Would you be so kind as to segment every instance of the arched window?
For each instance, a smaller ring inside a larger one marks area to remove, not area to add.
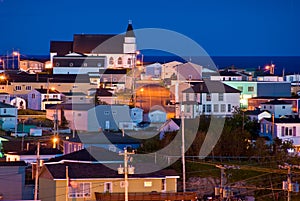
[[[118,59],[118,65],[122,65],[123,61],[122,63],[122,58],[120,56]]]
[[[129,65],[131,65],[131,60],[132,62],[131,58],[128,58],[127,63]]]
[[[113,65],[114,64],[114,60],[113,57],[110,57],[109,62],[110,65]]]

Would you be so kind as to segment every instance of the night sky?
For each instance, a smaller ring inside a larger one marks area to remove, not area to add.
[[[300,1],[296,0],[187,0],[181,1],[153,0],[149,1],[125,0],[118,1],[106,0],[0,0],[0,55],[12,50],[20,50],[21,54],[32,54],[45,55],[49,54],[49,46],[50,40],[72,40],[73,33],[113,33],[117,34],[125,31],[130,18],[133,22],[134,28],[162,28],[178,32],[185,35],[200,44],[210,55],[217,56],[300,56]]]

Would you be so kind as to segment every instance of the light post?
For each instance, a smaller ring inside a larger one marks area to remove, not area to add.
[[[13,51],[13,59],[15,55],[16,57],[17,55],[17,65],[19,69],[20,59],[20,53],[16,51]],[[13,67],[14,65],[14,58],[13,60]]]
[[[0,78],[1,81],[4,81],[5,79],[6,83],[6,91],[8,91],[8,79],[3,75],[1,75]]]

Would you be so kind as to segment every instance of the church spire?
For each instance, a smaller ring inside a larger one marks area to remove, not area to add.
[[[125,37],[135,37],[134,30],[133,32],[132,20],[129,20],[126,32]]]

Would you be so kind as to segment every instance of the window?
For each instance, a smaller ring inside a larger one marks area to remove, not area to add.
[[[218,95],[218,99],[219,101],[223,101],[224,99],[224,94],[223,93],[219,93]]]
[[[104,185],[104,192],[108,192],[111,193],[112,191],[112,182],[105,182]]]
[[[211,101],[211,94],[207,93],[209,94],[206,94],[206,101]]]
[[[198,93],[197,95],[195,92],[194,97],[194,101],[197,102]]]
[[[32,90],[32,87],[31,86],[27,86],[26,85],[25,90],[30,91]]]
[[[132,63],[130,58],[128,58],[127,63],[128,65],[132,65],[130,64]]]
[[[248,92],[253,92],[254,91],[254,87],[253,86],[249,86],[248,88]]]
[[[231,112],[232,108],[231,109],[231,104],[228,104],[228,112]]]
[[[184,94],[186,95],[186,101],[189,101],[189,93]]]
[[[118,65],[122,65],[123,62],[121,57],[119,57],[118,60]]]
[[[221,112],[224,112],[222,113],[226,112],[226,105],[225,104],[221,104]]]
[[[109,115],[109,111],[105,111],[104,113],[105,115]]]
[[[114,60],[113,57],[110,57],[109,62],[110,65],[113,65],[114,64]]]
[[[58,95],[53,95],[53,98],[56,99],[58,98]]]
[[[189,113],[190,113],[190,105],[186,105],[186,112]]]
[[[218,104],[214,104],[213,107],[213,111],[215,112],[219,112],[219,105]]]
[[[22,87],[20,86],[15,86],[15,90],[17,91],[21,91]]]
[[[189,80],[192,80],[192,75],[188,75]]]
[[[81,113],[78,113],[77,116],[81,116]]]
[[[202,113],[205,113],[206,107],[205,103],[202,107]]]
[[[101,62],[97,63],[97,67],[101,67],[103,65],[100,63]]]
[[[144,187],[152,187],[152,181],[145,181],[144,183]]]
[[[210,113],[211,111],[211,105],[209,103],[207,106],[207,112]]]
[[[85,67],[87,67],[87,63],[86,62],[82,65]]]
[[[32,94],[31,98],[32,96],[32,99],[35,99],[36,95],[35,97],[35,94]]]
[[[91,183],[87,182],[82,183],[78,183],[74,181],[72,181],[70,182],[71,186],[69,188],[69,192],[68,197],[71,198],[90,198],[91,196]]]
[[[59,67],[60,65],[59,61],[58,63],[57,61],[55,64],[56,67]]]
[[[282,106],[282,109],[285,109],[285,106]]]
[[[3,113],[6,113],[6,109],[4,107]]]
[[[71,61],[69,64],[70,67],[73,67],[74,65],[73,61],[72,63]]]

